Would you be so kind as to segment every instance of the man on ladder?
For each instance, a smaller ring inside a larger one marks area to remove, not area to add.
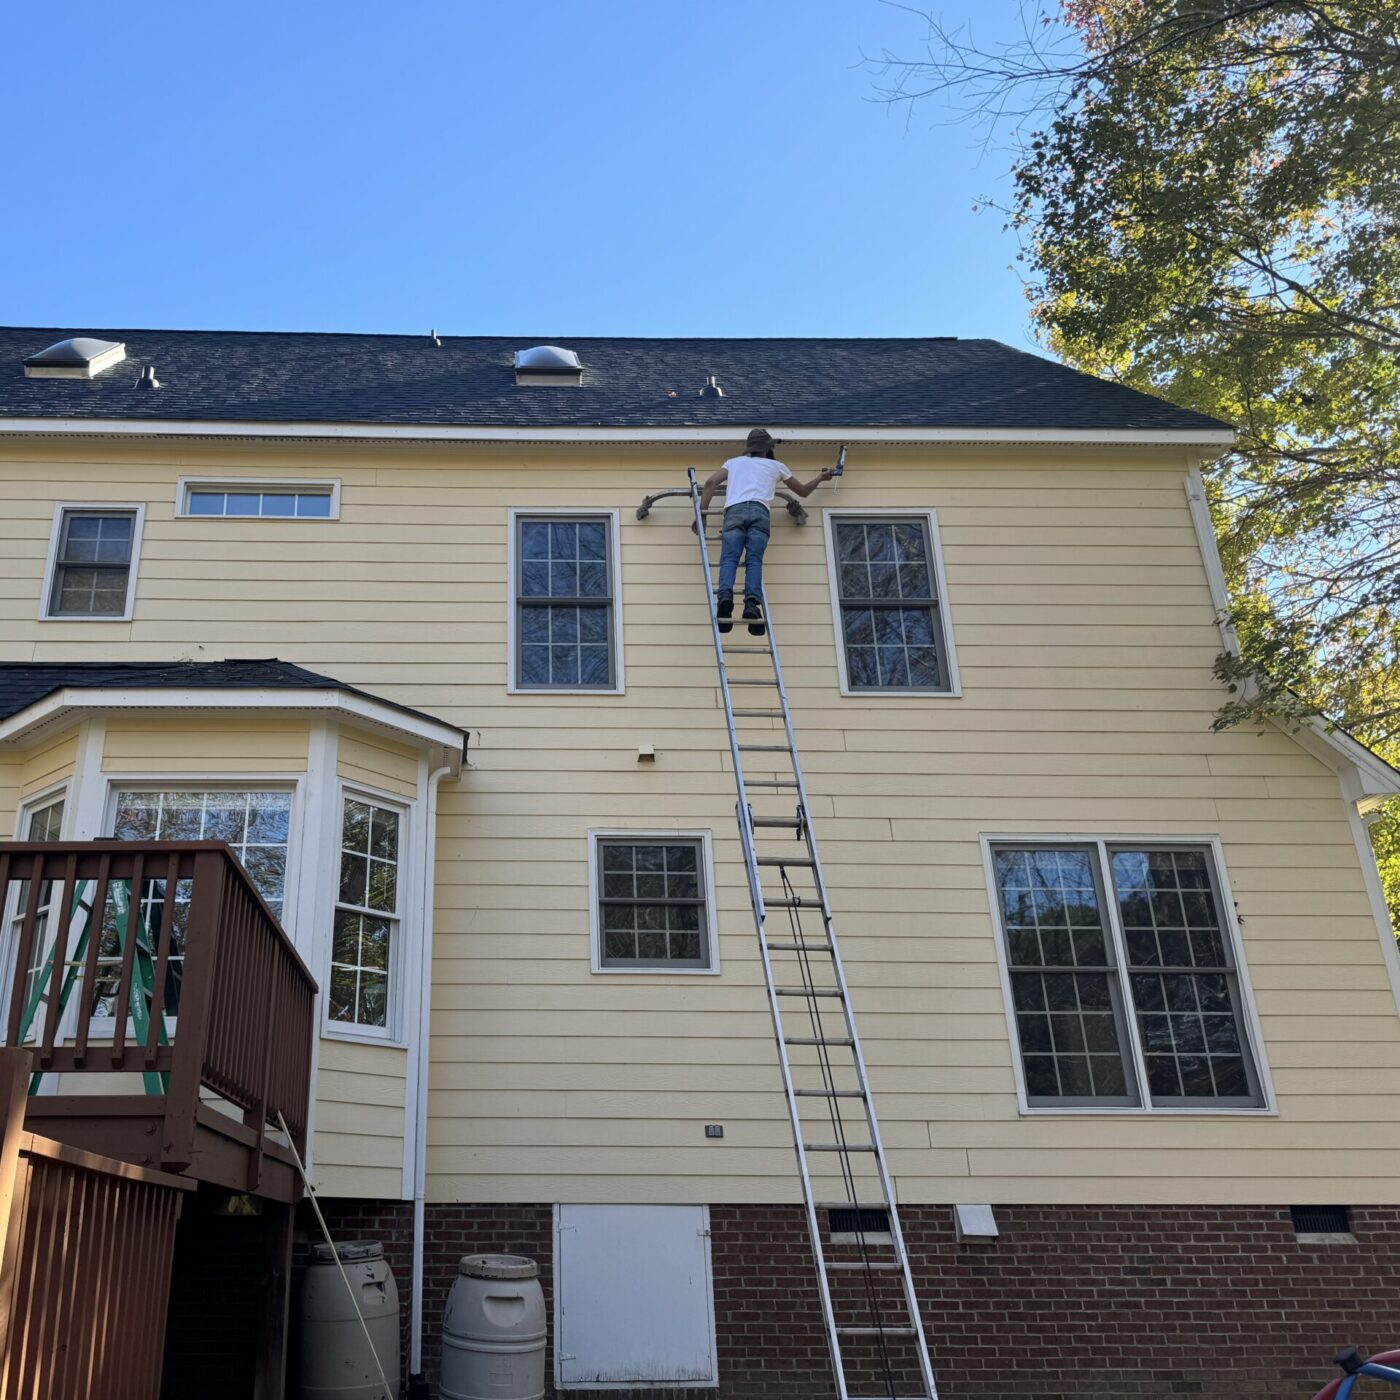
[[[766,429],[756,428],[748,432],[744,455],[729,459],[705,481],[701,497],[702,518],[718,488],[727,482],[726,503],[723,520],[719,581],[716,592],[719,631],[727,633],[733,628],[734,589],[741,555],[745,561],[745,599],[742,616],[754,636],[767,632],[762,612],[762,560],[769,541],[771,503],[780,484],[804,499],[819,485],[838,474],[829,467],[808,483],[800,483],[774,455],[775,441]]]

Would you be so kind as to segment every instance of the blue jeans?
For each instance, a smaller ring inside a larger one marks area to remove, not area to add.
[[[727,507],[723,516],[720,568],[717,596],[722,599],[732,597],[741,555],[745,557],[745,600],[761,601],[763,596],[762,573],[763,556],[769,542],[770,516],[767,506],[760,502],[750,501]]]

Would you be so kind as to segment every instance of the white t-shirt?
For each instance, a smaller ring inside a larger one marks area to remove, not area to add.
[[[775,496],[777,487],[790,476],[789,469],[781,462],[760,457],[740,456],[728,460],[723,465],[728,474],[725,501],[726,507],[757,500],[770,507]]]

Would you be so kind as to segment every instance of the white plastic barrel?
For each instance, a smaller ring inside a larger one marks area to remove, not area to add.
[[[299,1302],[300,1341],[299,1394],[303,1400],[383,1400],[383,1386],[362,1326],[329,1244],[315,1245],[301,1288]],[[370,1241],[347,1241],[338,1246],[339,1255],[394,1399],[398,1400],[400,1372],[400,1323],[398,1293],[392,1273],[383,1256],[383,1245]]]
[[[545,1306],[536,1261],[517,1255],[470,1255],[462,1258],[446,1304],[443,1325],[443,1349],[440,1400],[539,1400],[544,1394],[546,1330]]]

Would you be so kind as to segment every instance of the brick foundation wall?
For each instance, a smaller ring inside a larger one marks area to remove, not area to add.
[[[1296,1242],[1287,1209],[1272,1207],[1000,1206],[995,1210],[1002,1236],[992,1245],[957,1245],[949,1207],[906,1207],[902,1213],[942,1400],[1192,1396],[1202,1400],[1305,1400],[1331,1376],[1330,1358],[1339,1345],[1354,1341],[1369,1351],[1400,1344],[1400,1208],[1353,1208],[1354,1245],[1306,1246]],[[710,1231],[722,1400],[784,1397],[823,1400],[832,1390],[803,1214],[793,1206],[712,1206]],[[518,1252],[539,1259],[547,1305],[552,1308],[552,1210],[546,1205],[433,1205],[427,1211],[424,1367],[436,1378],[442,1310],[462,1253]],[[323,1202],[336,1238],[367,1237],[383,1241],[402,1291],[406,1377],[411,1209],[405,1202]],[[865,1377],[876,1394],[884,1369],[867,1349]],[[917,1393],[897,1354],[891,1356],[904,1394]],[[635,1392],[639,1398],[679,1392]]]

